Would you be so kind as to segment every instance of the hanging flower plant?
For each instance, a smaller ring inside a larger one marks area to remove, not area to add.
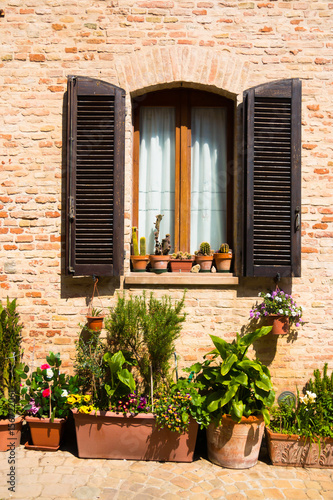
[[[303,322],[301,319],[302,315],[302,307],[298,306],[291,295],[286,293],[282,290],[278,289],[278,290],[267,292],[260,292],[259,297],[263,298],[263,302],[254,306],[250,311],[250,319],[257,319],[264,318],[270,315],[277,315],[287,317],[289,318],[289,322],[297,327],[301,326]]]

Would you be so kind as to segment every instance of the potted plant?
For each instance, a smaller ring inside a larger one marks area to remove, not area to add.
[[[171,272],[190,272],[192,265],[194,261],[194,257],[189,253],[180,251],[178,252],[171,254],[170,265]]]
[[[232,257],[232,251],[227,243],[224,243],[220,245],[219,251],[214,253],[214,260],[217,272],[222,273],[226,273],[230,272]]]
[[[165,238],[162,239],[162,243],[159,242],[160,225],[163,215],[160,214],[156,216],[154,236],[155,242],[155,251],[153,255],[149,255],[149,259],[151,266],[152,271],[158,274],[163,273],[168,271],[167,267],[170,259],[169,253],[171,248],[170,239],[170,234],[166,234]]]
[[[151,294],[148,300],[145,295],[127,299],[123,296],[118,296],[118,302],[105,322],[108,333],[107,344],[98,337],[90,338],[87,345],[81,340],[77,345],[77,358],[75,368],[80,383],[80,395],[70,395],[66,402],[72,405],[76,426],[79,456],[84,457],[147,460],[192,461],[198,425],[195,420],[201,423],[201,398],[194,383],[180,381],[175,385],[171,379],[170,357],[174,355],[175,341],[180,336],[181,324],[186,317],[181,313],[184,305],[184,298],[173,305],[167,296],[157,299]]]
[[[272,326],[272,334],[287,334],[289,330],[289,325],[294,323],[297,328],[302,324],[302,308],[298,307],[292,296],[277,288],[275,291],[264,292],[260,292],[258,296],[263,298],[263,302],[254,306],[250,312],[250,318],[258,319],[265,318],[268,324]]]
[[[20,360],[21,331],[23,327],[20,323],[19,315],[16,309],[16,299],[10,301],[8,297],[5,307],[0,302],[0,451],[7,451],[11,445],[17,447],[20,443],[22,422],[22,408],[20,396],[20,380],[27,377],[23,371],[20,376],[21,365]]]
[[[87,329],[94,331],[100,331],[103,327],[104,320],[105,316],[103,313],[103,309],[98,309],[100,308],[93,307],[93,303],[95,294],[96,292],[99,298],[97,283],[98,283],[98,278],[94,277],[94,286],[91,300],[90,301],[86,318],[87,320]]]
[[[279,398],[279,405],[273,408],[270,424],[266,431],[266,438],[268,450],[273,465],[312,467],[333,467],[333,372],[329,376],[327,372],[328,366],[326,362],[323,369],[323,375],[318,369],[314,371],[314,380],[310,379],[303,391],[303,396],[297,391],[297,397],[292,397],[290,393],[284,398]]]
[[[195,262],[200,265],[200,271],[198,272],[210,272],[211,270],[212,265],[213,261],[213,251],[212,251],[209,243],[207,242],[202,242],[198,251],[195,251]]]
[[[26,413],[25,420],[28,422],[31,434],[32,444],[26,443],[25,447],[33,449],[56,450],[59,448],[63,431],[63,427],[70,410],[67,400],[68,392],[74,392],[76,385],[76,378],[68,376],[60,372],[61,361],[59,353],[55,354],[50,352],[46,359],[47,362],[43,364],[30,374],[26,381],[26,385],[22,390],[26,404],[24,408]]]
[[[132,227],[132,245],[133,253],[131,256],[132,267],[134,272],[145,272],[147,264],[149,260],[149,256],[146,253],[146,241],[145,237],[140,237],[140,250],[139,252],[138,240],[137,227]]]
[[[213,463],[230,468],[248,468],[254,466],[257,462],[265,424],[269,423],[269,409],[274,402],[274,394],[269,369],[258,360],[252,360],[245,356],[251,344],[268,333],[272,327],[263,327],[242,337],[237,334],[236,340],[230,344],[217,336],[211,336],[215,349],[206,355],[203,363],[196,363],[190,368],[196,375],[196,379],[202,386],[201,393],[204,397],[203,408],[209,415],[210,423],[207,429],[207,443],[208,457]]]

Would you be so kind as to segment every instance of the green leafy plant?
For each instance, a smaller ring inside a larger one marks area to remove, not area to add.
[[[144,392],[149,392],[151,376],[152,372],[154,379],[154,383],[156,387],[163,383],[167,383],[170,379],[170,359],[175,349],[175,341],[180,335],[182,324],[185,320],[185,316],[182,312],[184,306],[185,294],[181,300],[172,304],[170,297],[165,295],[159,300],[150,293],[149,300],[144,293],[142,296],[131,297],[127,299],[123,296],[118,296],[117,303],[110,315],[106,320],[105,325],[109,349],[113,354],[121,349],[126,360],[135,365],[141,379]]]
[[[310,379],[304,387],[302,396],[297,390],[297,396],[295,399],[287,397],[273,408],[271,420],[269,426],[272,431],[284,434],[292,435],[296,435],[313,440],[317,440],[324,437],[329,437],[333,438],[333,372],[329,377],[327,373],[328,364],[325,364],[323,370],[323,376],[318,369],[314,371],[314,380]]]
[[[59,353],[55,354],[50,352],[46,359],[47,363],[43,364],[30,374],[26,381],[26,385],[22,390],[26,403],[24,410],[28,413],[41,418],[49,417],[52,421],[56,418],[63,418],[68,416],[69,412],[69,407],[66,401],[69,392],[75,392],[77,388],[77,381],[76,377],[70,377],[60,372],[61,361]]]
[[[263,327],[242,337],[237,334],[237,338],[231,343],[212,335],[210,336],[216,348],[205,356],[203,363],[196,363],[189,369],[196,374],[196,380],[202,384],[201,394],[204,396],[203,407],[209,414],[209,419],[218,424],[223,414],[229,414],[238,423],[242,417],[262,414],[267,425],[269,421],[269,409],[274,402],[275,392],[274,394],[269,369],[258,360],[252,360],[246,356],[248,349],[255,341],[264,336],[270,331],[272,327]]]
[[[93,317],[98,317],[103,315],[103,313],[102,309],[99,309],[94,307],[94,308],[91,309],[91,314],[89,314]]]
[[[109,369],[110,375],[110,382],[105,384],[105,389],[110,401],[111,406],[115,404],[115,401],[134,391],[136,386],[133,376],[128,370],[127,368],[123,368],[123,366],[126,362],[126,361],[121,351],[119,351],[112,355],[108,352],[104,354],[103,360],[107,363]]]
[[[266,317],[272,314],[276,314],[289,317],[289,323],[295,323],[296,328],[301,325],[302,308],[297,306],[296,303],[290,294],[286,294],[283,290],[278,290],[266,292],[260,292],[258,296],[264,299],[260,304],[256,304],[250,311],[250,318],[260,319],[260,317]]]

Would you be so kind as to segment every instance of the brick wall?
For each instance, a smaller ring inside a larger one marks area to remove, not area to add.
[[[92,1],[47,3],[39,1],[8,0],[3,3],[4,17],[0,19],[2,45],[0,63],[0,133],[1,155],[0,194],[0,297],[16,297],[24,325],[25,358],[42,359],[51,348],[60,351],[69,370],[72,365],[74,347],[92,290],[92,279],[64,277],[64,220],[63,216],[64,174],[62,151],[63,131],[63,103],[67,74],[92,76],[120,86],[127,91],[126,143],[125,244],[128,265],[131,223],[132,155],[131,96],[180,83],[230,96],[240,103],[243,91],[251,86],[282,78],[300,77],[303,87],[302,121],[302,278],[282,281],[281,286],[295,295],[297,302],[305,307],[305,325],[289,338],[269,338],[258,354],[269,364],[277,389],[293,389],[296,381],[300,387],[315,368],[328,361],[333,370],[332,293],[333,258],[332,225],[333,162],[332,157],[333,92],[332,71],[333,46],[332,27],[333,2],[312,1],[145,1]],[[230,338],[248,327],[248,313],[260,290],[273,287],[272,280],[244,279],[236,286],[189,288],[186,301],[187,320],[177,347],[183,365],[201,357],[211,346],[208,332]],[[120,280],[101,278],[99,290],[104,308],[114,304],[116,291],[124,288]],[[167,293],[179,299],[183,289],[169,289],[152,288],[156,295]],[[140,293],[141,289],[136,288],[126,293]]]

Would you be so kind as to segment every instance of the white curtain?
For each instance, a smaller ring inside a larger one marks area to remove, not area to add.
[[[209,242],[213,250],[217,251],[221,243],[226,242],[226,167],[227,163],[226,144],[226,110],[222,108],[206,108],[194,107],[192,111],[191,127],[192,133],[191,158],[191,253],[199,249],[199,245],[203,241]]]
[[[139,174],[139,237],[146,236],[147,254],[154,254],[154,223],[158,214],[164,215],[160,227],[160,243],[168,232],[171,236],[171,246],[174,247],[174,225],[175,185],[175,109],[170,107],[142,107],[140,111],[140,141]]]

